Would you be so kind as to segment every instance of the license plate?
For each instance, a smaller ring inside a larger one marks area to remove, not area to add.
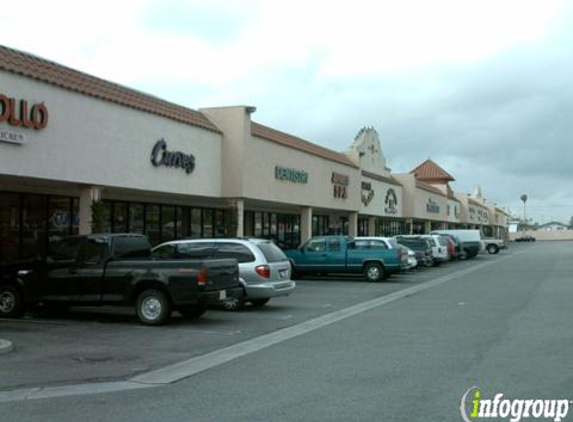
[[[281,270],[280,269],[279,274],[281,278],[286,278],[288,274],[288,270]]]
[[[221,300],[225,300],[227,298],[226,291],[225,292],[224,290],[219,292],[219,299]]]

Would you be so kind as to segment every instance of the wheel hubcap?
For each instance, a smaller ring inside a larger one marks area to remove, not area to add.
[[[14,308],[16,303],[16,299],[15,295],[11,292],[3,292],[0,296],[0,311],[4,313],[8,313],[12,311]]]
[[[380,273],[379,269],[376,267],[370,267],[368,271],[368,277],[371,279],[376,279],[379,277]]]
[[[141,312],[144,317],[148,320],[156,320],[160,315],[162,310],[162,306],[160,301],[154,297],[148,297],[143,300],[141,307]]]

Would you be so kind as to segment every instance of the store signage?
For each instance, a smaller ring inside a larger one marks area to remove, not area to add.
[[[362,191],[361,199],[364,206],[368,206],[369,204],[372,200],[374,196],[374,191],[373,191],[371,183],[367,182],[363,182],[361,183]]]
[[[10,126],[28,128],[38,130],[42,130],[47,127],[49,115],[47,107],[42,103],[33,104],[30,108],[26,100],[21,100],[17,101],[15,98],[9,97],[3,94],[0,94],[0,122],[7,122]]]
[[[385,213],[390,214],[397,214],[398,212],[397,206],[398,202],[397,194],[393,188],[389,188],[387,192],[385,199],[385,210],[384,208]]]
[[[347,199],[347,187],[349,184],[349,176],[333,172],[331,180],[334,185],[333,194],[335,198],[342,199]]]
[[[196,161],[194,154],[188,154],[178,151],[171,151],[167,150],[167,144],[164,139],[160,139],[155,144],[152,150],[151,157],[151,162],[155,167],[162,166],[180,168],[184,170],[188,174],[192,173],[195,169]]]
[[[438,213],[440,212],[440,208],[438,204],[431,198],[428,198],[428,201],[426,205],[426,211],[429,213]]]
[[[308,181],[308,173],[304,171],[290,168],[286,168],[279,166],[275,166],[275,179],[280,180],[284,180],[289,181],[293,183],[297,183],[306,184]]]
[[[17,144],[22,144],[26,143],[26,137],[23,135],[25,134],[9,131],[0,130],[0,142],[3,142]]]

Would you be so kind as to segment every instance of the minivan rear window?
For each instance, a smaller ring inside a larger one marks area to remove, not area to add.
[[[263,254],[268,263],[271,263],[285,261],[287,260],[287,258],[283,251],[271,242],[262,242],[256,244],[259,248]]]

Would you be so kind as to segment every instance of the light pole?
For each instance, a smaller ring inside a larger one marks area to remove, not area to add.
[[[523,203],[523,219],[524,223],[523,230],[523,236],[525,236],[527,220],[526,217],[526,202],[528,198],[526,194],[523,194],[520,198]]]

